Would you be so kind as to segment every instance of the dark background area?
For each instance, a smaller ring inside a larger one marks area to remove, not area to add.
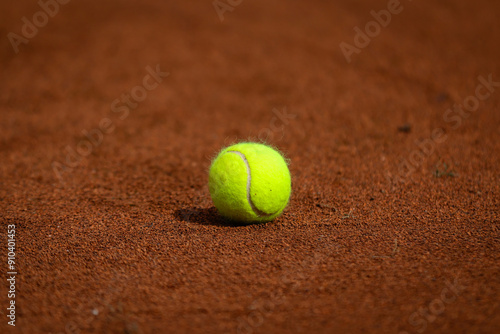
[[[385,26],[376,23],[373,13],[388,9],[388,1],[269,1],[216,2],[228,10],[220,15],[211,1],[72,1],[47,8],[51,15],[37,14],[43,10],[38,1],[4,2],[0,3],[0,203],[1,253],[0,333],[499,333],[499,311],[500,105],[500,84],[484,86],[484,80],[500,81],[500,3],[493,1],[402,1]],[[224,146],[243,140],[264,141],[280,149],[290,161],[294,193],[284,215],[269,224],[232,226],[219,217],[208,194],[207,174],[211,159]],[[16,328],[7,325],[7,227],[16,225]],[[341,50],[341,42],[358,48],[348,61]],[[357,27],[364,33],[368,23],[370,36],[355,38]],[[40,25],[35,30],[22,27],[35,21]],[[471,111],[452,108],[467,103]]]

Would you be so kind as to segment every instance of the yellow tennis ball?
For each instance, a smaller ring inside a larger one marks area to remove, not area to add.
[[[271,147],[262,144],[249,142],[236,144],[223,149],[213,161],[209,171],[209,190],[215,206],[222,215],[232,220],[249,223],[270,221],[279,216],[288,204],[291,192],[291,176],[286,161],[280,153]]]

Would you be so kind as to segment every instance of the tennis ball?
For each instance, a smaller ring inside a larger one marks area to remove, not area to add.
[[[291,192],[291,176],[286,161],[280,153],[271,147],[262,144],[249,142],[236,144],[223,149],[213,161],[209,171],[209,190],[215,206],[222,215],[232,220],[246,223],[271,221],[282,213],[288,203]]]

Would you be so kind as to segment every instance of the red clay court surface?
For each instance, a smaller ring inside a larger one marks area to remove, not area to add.
[[[0,107],[0,191],[1,253],[0,333],[397,333],[500,333],[499,213],[500,209],[500,3],[496,1],[267,1],[217,1],[217,11],[211,1],[73,1],[57,5],[51,0],[0,3],[1,60]],[[265,225],[232,226],[219,217],[210,199],[207,184],[210,161],[222,147],[243,140],[264,141],[280,149],[289,160],[294,192],[283,216]],[[15,327],[8,325],[11,301],[15,301]],[[9,241],[15,248],[9,263],[17,274],[8,274]]]

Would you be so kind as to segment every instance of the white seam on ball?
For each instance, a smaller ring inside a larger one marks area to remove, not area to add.
[[[266,217],[274,215],[272,214],[274,213],[268,214],[258,209],[254,204],[251,198],[250,188],[251,186],[251,172],[250,167],[245,155],[242,153],[238,151],[228,151],[225,153],[233,153],[238,155],[241,157],[245,164],[247,173],[247,184],[246,188],[247,194],[247,200],[255,214],[260,217]]]

